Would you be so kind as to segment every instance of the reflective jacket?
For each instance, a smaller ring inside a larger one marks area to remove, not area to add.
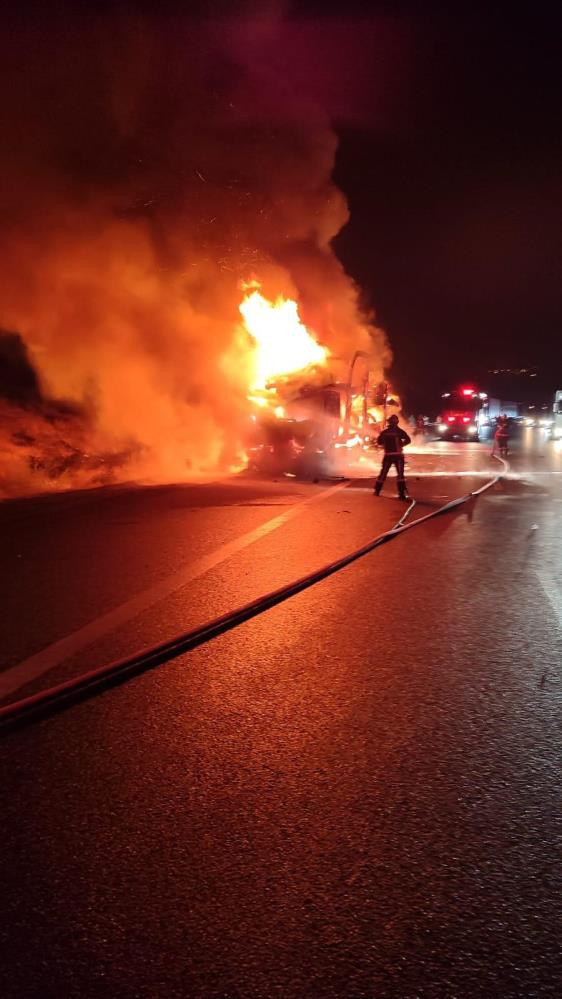
[[[398,455],[402,454],[403,446],[407,445],[411,443],[411,439],[407,433],[397,425],[388,427],[382,431],[377,440],[377,444],[383,447],[386,455]]]

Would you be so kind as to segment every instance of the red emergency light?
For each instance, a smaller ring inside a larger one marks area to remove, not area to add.
[[[453,416],[448,416],[448,422],[453,422],[455,421],[455,417]]]
[[[462,390],[462,394],[465,396],[471,396],[475,394],[473,388],[465,388],[463,389]]]

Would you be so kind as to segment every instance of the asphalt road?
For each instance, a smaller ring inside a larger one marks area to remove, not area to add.
[[[450,999],[554,997],[560,995],[560,670],[562,635],[562,454],[530,433],[512,459],[513,475],[470,506],[416,528],[331,578],[192,653],[47,721],[4,737],[0,749],[3,801],[3,959],[0,978],[2,996],[242,999],[321,997]],[[1,504],[0,522],[9,580],[2,592],[4,700],[8,701],[189,627],[347,552],[393,524],[404,510],[391,495],[376,501],[360,478],[347,487],[247,480],[197,487],[113,490]],[[420,501],[414,517],[485,481],[491,466],[484,448],[440,445],[410,459],[410,490]],[[56,644],[73,635],[73,650]]]

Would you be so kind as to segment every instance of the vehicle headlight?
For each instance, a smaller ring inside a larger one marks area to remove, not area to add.
[[[443,423],[439,423],[437,428],[438,430],[438,432],[442,433],[446,431],[447,429],[447,425]]]
[[[471,424],[470,426],[469,424],[468,431],[471,435],[472,434],[476,433],[477,429],[476,425],[475,424]]]

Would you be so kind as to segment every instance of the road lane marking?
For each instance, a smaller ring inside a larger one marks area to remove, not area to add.
[[[535,570],[535,573],[538,578],[544,592],[551,605],[554,612],[557,617],[560,626],[562,629],[562,595],[555,579],[551,574],[543,570]]]
[[[301,513],[305,507],[321,500],[347,486],[347,481],[329,487],[298,503],[294,504],[281,514],[197,560],[187,568],[172,574],[104,614],[94,619],[81,628],[56,641],[0,674],[0,698],[5,697],[37,678],[110,632],[115,630],[153,605],[217,566],[225,560],[279,528]]]

